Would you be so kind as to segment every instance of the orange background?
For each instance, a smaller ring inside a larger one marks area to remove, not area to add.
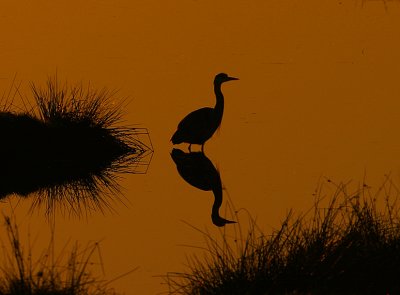
[[[371,187],[377,187],[383,180],[383,175],[390,172],[396,184],[400,180],[400,3],[396,1],[281,1],[213,1],[209,0],[133,1],[2,1],[0,5],[0,88],[6,92],[16,74],[24,96],[31,97],[28,87],[29,81],[43,86],[47,78],[57,72],[62,81],[90,83],[95,88],[119,89],[118,96],[131,100],[126,109],[126,122],[148,128],[155,151],[147,175],[127,175],[122,183],[128,206],[115,204],[116,214],[94,213],[86,219],[56,216],[56,242],[59,249],[69,240],[83,242],[102,239],[102,255],[107,278],[111,279],[139,265],[137,271],[112,283],[117,290],[129,294],[154,294],[168,289],[157,275],[184,270],[185,255],[191,255],[196,250],[181,245],[203,245],[201,235],[181,221],[206,229],[212,234],[219,232],[211,225],[210,214],[213,194],[192,188],[180,178],[169,155],[172,146],[169,140],[178,123],[187,113],[200,107],[214,105],[212,81],[216,73],[225,72],[241,80],[222,85],[225,96],[225,111],[221,130],[205,146],[206,154],[219,169],[226,191],[237,208],[246,208],[267,233],[283,219],[290,207],[302,212],[313,204],[313,191],[324,176],[339,182],[353,180],[356,184],[366,178]],[[47,243],[48,227],[42,211],[29,215],[30,199],[19,201],[14,197],[0,206],[6,213],[10,203],[15,206],[22,236],[26,236],[27,227],[37,239],[35,246],[38,252]],[[2,241],[6,234],[1,230]]]

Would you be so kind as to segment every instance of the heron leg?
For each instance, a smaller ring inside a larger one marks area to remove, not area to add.
[[[190,143],[188,148],[189,152],[191,152],[191,145]]]

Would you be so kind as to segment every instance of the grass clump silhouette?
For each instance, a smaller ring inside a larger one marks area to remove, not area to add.
[[[265,235],[257,226],[253,219],[250,223],[250,230],[244,238],[240,230],[231,238],[224,231],[220,240],[202,231],[207,243],[205,260],[195,256],[189,259],[189,270],[184,273],[169,273],[165,278],[170,290],[170,294],[353,294],[400,294],[400,215],[397,200],[399,192],[390,180],[386,179],[382,186],[374,195],[366,184],[352,193],[348,193],[348,185],[342,184],[335,185],[336,190],[325,208],[321,207],[324,200],[320,194],[311,212],[295,217],[291,211],[278,230],[273,231],[271,235]]]
[[[75,214],[87,209],[103,209],[105,204],[109,208],[110,195],[118,195],[119,187],[117,183],[118,173],[135,172],[135,166],[140,165],[144,154],[151,149],[137,138],[140,129],[121,126],[122,116],[121,109],[122,103],[113,104],[113,93],[103,89],[99,91],[81,85],[75,86],[60,85],[56,77],[48,80],[46,87],[40,88],[32,83],[31,87],[36,104],[29,110],[18,113],[11,111],[10,104],[3,106],[4,110],[0,113],[0,134],[2,142],[0,146],[0,161],[2,165],[0,172],[0,196],[4,197],[14,193],[24,196],[37,191],[35,205],[45,203],[48,212],[54,209],[57,204]]]
[[[0,295],[7,295],[90,295],[106,295],[117,294],[114,290],[108,286],[111,281],[107,282],[99,279],[94,276],[92,270],[93,265],[96,264],[94,257],[95,253],[100,253],[98,243],[92,243],[83,248],[76,243],[66,256],[65,249],[56,257],[54,253],[54,237],[52,236],[48,247],[39,258],[36,262],[33,259],[30,247],[26,253],[20,239],[17,225],[14,217],[4,216],[5,226],[8,237],[8,248],[3,244],[3,253],[5,260],[0,267]]]

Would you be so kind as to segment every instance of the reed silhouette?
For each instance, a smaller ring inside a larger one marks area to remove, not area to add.
[[[70,212],[79,213],[83,210],[92,209],[103,209],[104,205],[109,208],[109,202],[118,199],[119,187],[117,180],[119,173],[133,173],[143,157],[151,148],[136,138],[140,129],[121,125],[121,104],[111,104],[114,94],[104,89],[98,91],[80,86],[70,87],[59,84],[56,78],[48,80],[46,87],[40,88],[32,84],[32,91],[36,103],[31,109],[21,113],[13,112],[10,104],[0,112],[0,199],[14,193],[24,197],[36,191],[34,205],[45,203],[48,212],[54,209],[55,205],[59,205]]]
[[[104,276],[104,267],[100,249],[100,242],[93,241],[86,244],[82,244],[77,241],[72,245],[65,244],[60,252],[56,251],[56,239],[55,241],[56,227],[54,222],[50,227],[50,238],[47,246],[38,257],[35,253],[29,234],[27,243],[20,234],[20,227],[17,222],[16,217],[13,212],[10,216],[6,215],[2,216],[2,224],[7,239],[1,241],[2,245],[2,257],[0,271],[0,295],[113,295],[122,294],[117,292],[109,285],[114,281],[127,275],[137,270],[137,268],[131,270],[110,280],[106,280]]]
[[[220,217],[219,210],[222,204],[223,198],[222,184],[219,172],[208,158],[203,152],[194,152],[186,153],[179,149],[172,149],[171,156],[177,167],[178,172],[185,181],[191,185],[201,190],[208,191],[212,191],[214,195],[214,202],[212,208],[211,218],[214,225],[221,227],[229,223],[237,223]]]
[[[228,294],[232,295],[253,294],[298,295],[331,295],[400,294],[399,274],[400,270],[400,191],[397,183],[392,182],[389,176],[385,176],[384,182],[380,187],[372,188],[364,182],[354,186],[349,183],[335,183],[328,179],[319,185],[315,192],[315,203],[307,212],[297,214],[291,209],[278,228],[265,232],[247,210],[234,211],[237,220],[244,217],[249,221],[248,227],[242,219],[239,226],[221,231],[219,237],[191,226],[203,235],[206,245],[204,253],[188,257],[186,272],[169,272],[165,278],[169,286],[169,294]]]
[[[233,80],[238,80],[238,78],[230,77],[226,73],[221,73],[216,75],[214,81],[214,90],[216,98],[216,104],[214,108],[207,107],[199,109],[188,114],[179,124],[177,130],[173,135],[171,139],[173,144],[185,143],[189,143],[189,151],[191,151],[191,144],[197,144],[201,145],[201,149],[203,152],[205,142],[212,136],[219,127],[222,121],[224,106],[224,97],[221,90],[222,83]]]

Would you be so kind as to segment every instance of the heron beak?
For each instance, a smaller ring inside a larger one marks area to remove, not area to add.
[[[227,81],[236,80],[240,80],[237,78],[233,77],[229,77],[228,76]]]

